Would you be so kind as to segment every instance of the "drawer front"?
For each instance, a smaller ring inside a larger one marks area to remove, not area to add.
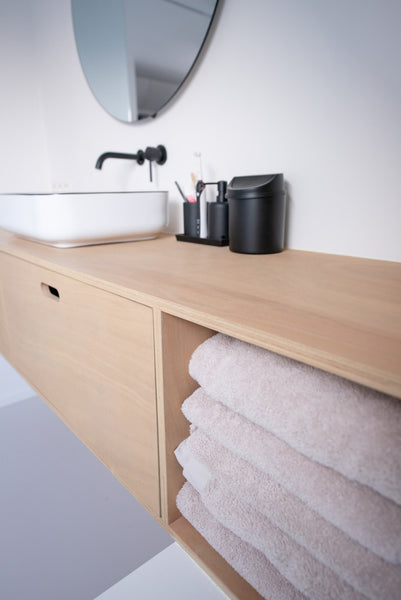
[[[158,466],[158,455],[152,309],[8,255],[3,255],[3,272],[2,295],[8,358],[74,432],[133,494],[144,505],[156,516],[160,513]]]

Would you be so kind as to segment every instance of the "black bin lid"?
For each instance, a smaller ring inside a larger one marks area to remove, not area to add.
[[[227,199],[239,199],[258,198],[269,197],[278,194],[284,193],[284,179],[283,174],[275,174],[248,176],[234,177],[230,182],[227,188]]]

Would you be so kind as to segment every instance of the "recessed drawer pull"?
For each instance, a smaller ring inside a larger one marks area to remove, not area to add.
[[[52,286],[42,282],[41,284],[41,288],[45,296],[49,297],[59,302],[60,296],[58,289]]]

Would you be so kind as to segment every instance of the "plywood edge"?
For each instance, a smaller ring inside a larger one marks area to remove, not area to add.
[[[189,360],[195,348],[214,333],[214,331],[165,313],[155,316],[155,326],[159,331],[155,335],[158,347],[156,354],[159,370],[157,376],[158,412],[159,428],[159,447],[161,478],[161,497],[162,513],[166,524],[172,523],[179,515],[176,505],[176,497],[184,482],[181,468],[174,454],[175,449],[189,434],[189,423],[181,411],[182,402],[199,386],[188,374],[188,366]]]
[[[169,526],[168,531],[174,538],[203,569],[220,588],[233,600],[263,600],[262,596],[233,569],[208,543],[201,535],[182,515]]]
[[[166,416],[164,407],[165,403],[163,371],[163,350],[162,327],[162,316],[161,311],[157,309],[153,309],[154,352],[155,356],[155,375],[157,420],[159,469],[160,518],[163,522],[167,522],[168,518],[167,489],[167,471],[166,448],[167,441],[166,438]]]
[[[328,372],[350,380],[354,382],[401,399],[401,372],[393,372],[376,367],[372,364],[368,368],[365,363],[350,359],[339,352],[324,350],[305,343],[301,343],[266,331],[258,330],[242,325],[238,325],[230,321],[182,307],[178,309],[170,305],[163,305],[163,313],[202,327],[231,336],[239,340],[249,343]]]

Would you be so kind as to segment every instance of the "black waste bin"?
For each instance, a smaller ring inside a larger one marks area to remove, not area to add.
[[[283,174],[262,175],[237,177],[232,179],[227,188],[227,197],[229,205],[229,246],[231,251],[240,253],[261,254],[277,253],[283,251],[284,241],[286,198]]]

